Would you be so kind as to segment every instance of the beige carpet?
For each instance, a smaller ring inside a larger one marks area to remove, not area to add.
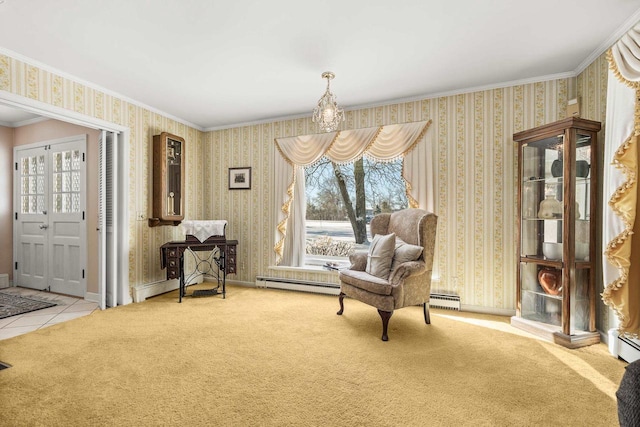
[[[337,316],[338,297],[302,293],[229,286],[226,301],[218,297],[188,298],[178,305],[176,291],[143,302],[111,309],[0,342],[0,360],[13,366],[0,371],[0,425],[15,426],[144,426],[148,425],[213,426],[434,426],[463,425],[478,426],[617,425],[615,392],[627,365],[611,357],[603,344],[573,351],[532,338],[509,326],[507,318],[432,309],[432,325],[425,325],[420,307],[405,308],[393,313],[387,343],[380,341],[381,322],[375,309],[346,298],[344,316]]]

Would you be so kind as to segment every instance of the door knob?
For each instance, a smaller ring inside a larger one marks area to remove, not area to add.
[[[43,224],[38,227],[41,229],[48,229],[49,226],[47,224]]]

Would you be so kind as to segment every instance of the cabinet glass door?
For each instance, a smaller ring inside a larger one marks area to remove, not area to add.
[[[520,273],[521,293],[521,316],[525,319],[557,326],[562,326],[562,274],[563,256],[562,241],[563,219],[562,193],[563,183],[562,152],[564,139],[563,134],[530,143],[522,146],[521,203],[521,256],[527,261],[521,263]]]

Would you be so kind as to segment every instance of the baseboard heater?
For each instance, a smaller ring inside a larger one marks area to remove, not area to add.
[[[339,294],[340,288],[338,284],[291,279],[260,276],[256,277],[256,287],[302,291],[335,295]],[[437,293],[431,293],[429,304],[430,307],[447,309],[460,311],[460,297],[456,295]]]
[[[291,279],[270,277],[258,276],[256,279],[256,287],[301,291],[326,294],[334,295],[338,295],[340,291],[340,284]]]
[[[627,339],[629,338],[619,336],[618,339],[619,340],[618,357],[629,363],[635,362],[633,361],[640,359],[640,340],[634,339]]]
[[[460,297],[457,295],[437,293],[431,293],[430,296],[429,306],[435,308],[440,308],[460,311],[461,307],[460,302]]]

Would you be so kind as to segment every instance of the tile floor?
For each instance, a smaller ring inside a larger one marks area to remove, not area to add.
[[[9,287],[1,290],[1,292],[54,302],[56,306],[6,318],[0,319],[0,340],[6,339],[52,325],[76,318],[88,315],[99,308],[97,303],[84,300],[79,298],[47,292],[17,287]]]

